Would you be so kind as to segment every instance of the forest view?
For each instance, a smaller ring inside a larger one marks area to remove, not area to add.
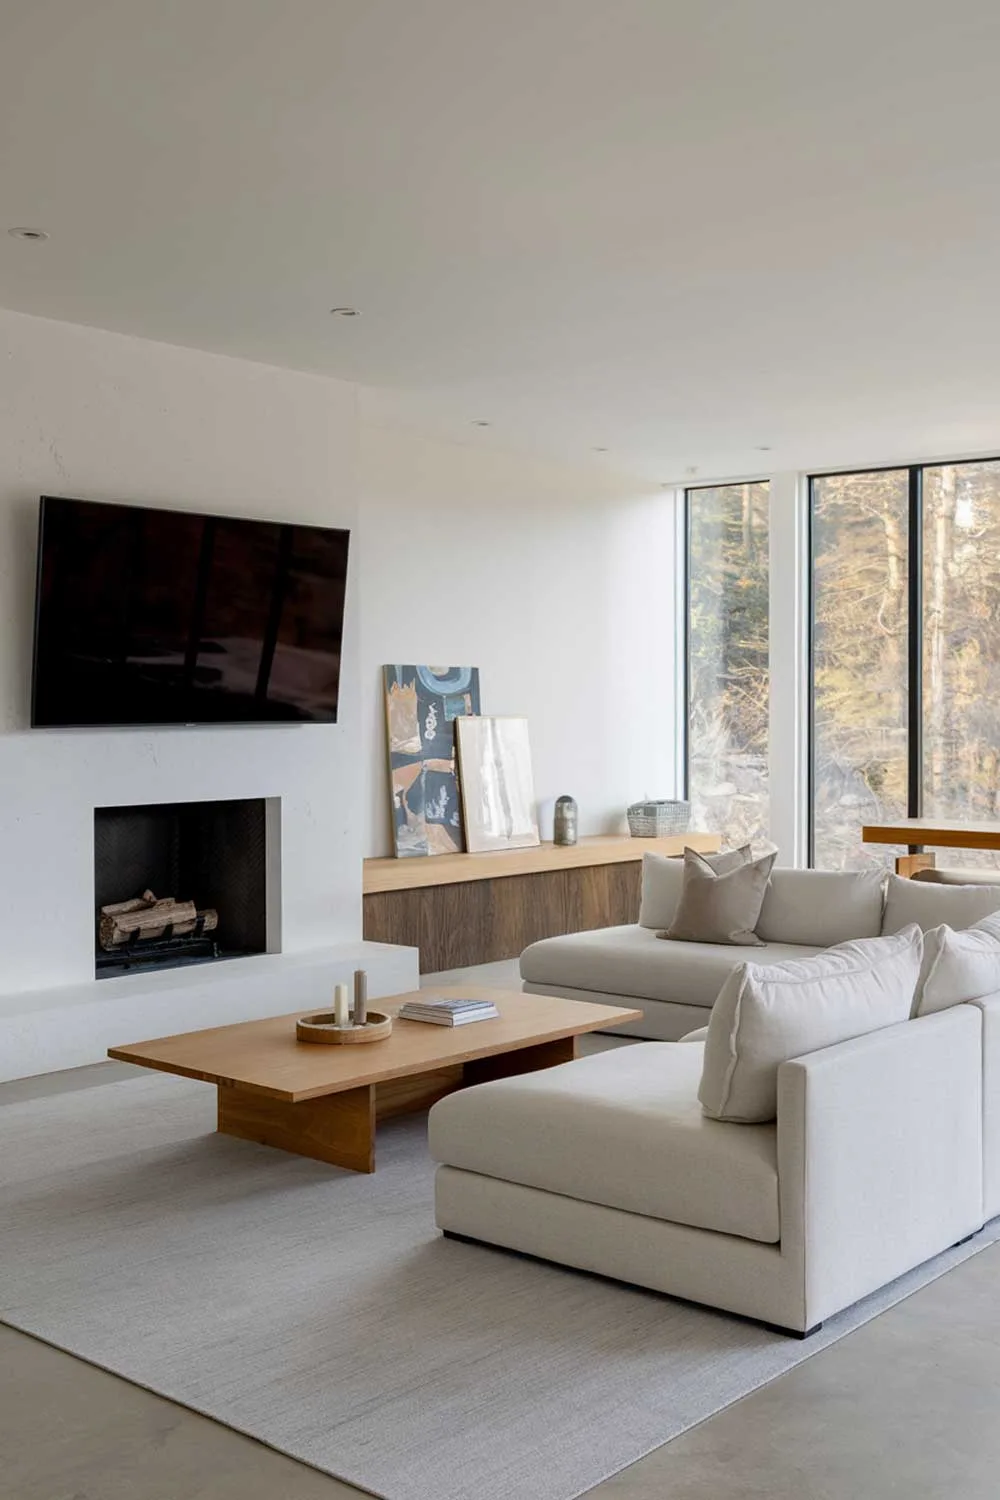
[[[814,862],[819,868],[850,869],[885,863],[898,851],[860,843],[861,824],[907,816],[908,471],[903,469],[816,479],[812,486],[813,577],[813,794]]]
[[[765,840],[769,837],[768,749],[769,682],[769,561],[768,484],[763,482],[696,489],[688,491],[689,687],[688,759],[693,826],[722,833],[728,845]]]
[[[897,850],[860,843],[861,825],[907,815],[909,471],[902,469],[822,477],[812,483],[813,564],[814,864],[820,868],[849,869],[886,864]],[[923,471],[923,602],[917,637],[923,656],[923,813],[968,821],[998,818],[1000,764],[1000,461],[927,467]],[[730,843],[768,836],[768,486],[762,483],[689,491],[689,767],[696,826],[719,830]],[[1000,859],[989,852],[939,851],[939,865],[998,865]]]
[[[997,819],[1000,736],[1000,461],[929,468],[924,471],[923,777],[925,814],[969,821]],[[938,865],[996,867],[1000,862],[996,852],[939,851]]]

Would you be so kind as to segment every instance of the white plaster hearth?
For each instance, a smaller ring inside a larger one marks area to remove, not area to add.
[[[411,948],[360,941],[302,954],[270,954],[83,983],[43,992],[0,995],[0,1081],[102,1061],[108,1047],[205,1027],[265,1017],[330,1004],[334,983],[349,981],[356,967],[367,969],[371,998],[419,989],[418,951]]]

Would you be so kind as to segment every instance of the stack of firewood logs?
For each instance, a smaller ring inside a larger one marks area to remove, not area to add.
[[[152,891],[146,890],[140,898],[104,906],[100,909],[99,939],[102,949],[109,951],[133,941],[164,937],[168,932],[173,936],[185,936],[197,931],[210,932],[218,927],[218,912],[211,908],[199,911],[193,901],[179,901],[174,898],[157,898]]]

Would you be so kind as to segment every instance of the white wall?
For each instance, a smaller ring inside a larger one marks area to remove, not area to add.
[[[624,831],[624,808],[638,797],[676,794],[674,496],[641,483],[471,446],[460,446],[364,424],[360,442],[362,719],[367,785],[364,844],[366,855],[392,852],[379,668],[393,661],[475,665],[480,668],[483,712],[528,716],[543,837],[551,837],[552,801],[564,791],[580,803],[581,833]]]
[[[92,978],[93,807],[203,797],[282,797],[282,949],[294,954],[360,936],[360,858],[391,850],[379,668],[388,661],[469,662],[481,669],[484,712],[528,715],[544,836],[550,836],[552,801],[565,790],[578,797],[582,832],[616,831],[630,799],[676,792],[674,496],[622,478],[358,423],[357,392],[346,384],[0,311],[0,953],[0,996],[77,984]],[[55,732],[28,729],[37,501],[45,493],[345,525],[354,533],[339,726]]]
[[[360,936],[361,766],[368,754],[359,719],[358,557],[352,559],[339,726],[53,732],[28,730],[37,497],[42,493],[153,504],[356,527],[356,396],[345,384],[0,311],[0,994],[70,984],[93,976],[93,807],[100,805],[215,797],[278,796],[282,797],[282,948],[293,953]]]

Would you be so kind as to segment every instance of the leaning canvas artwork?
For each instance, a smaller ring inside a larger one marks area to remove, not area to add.
[[[458,780],[454,722],[457,718],[480,713],[479,674],[477,667],[458,667],[389,665],[383,671],[394,831],[396,855],[402,857],[460,852],[464,847],[462,811]]]
[[[458,747],[467,847],[473,853],[536,846],[540,843],[533,782],[527,719],[520,717],[480,717],[459,721],[457,728]]]

